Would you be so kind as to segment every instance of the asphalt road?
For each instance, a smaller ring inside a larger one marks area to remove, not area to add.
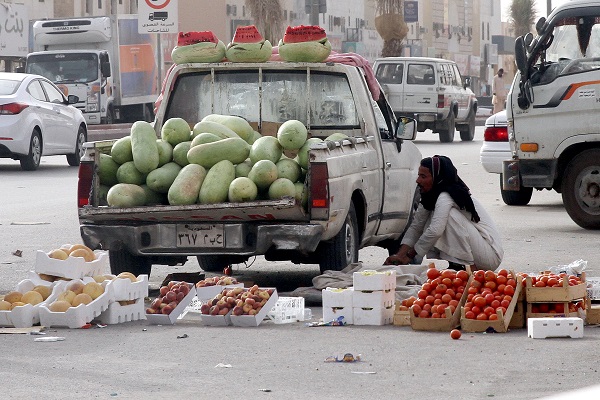
[[[34,343],[35,336],[11,333],[1,336],[2,360],[0,368],[2,378],[2,398],[13,399],[40,397],[47,399],[84,398],[162,399],[166,397],[219,398],[349,399],[395,397],[406,399],[533,399],[597,384],[600,333],[596,327],[586,326],[584,339],[528,339],[526,329],[516,329],[504,334],[464,334],[460,340],[451,340],[448,333],[414,331],[409,327],[381,326],[309,327],[302,323],[278,325],[268,321],[255,328],[205,327],[192,320],[183,319],[173,326],[158,326],[142,321],[84,329],[51,328],[46,335],[65,337],[64,342]],[[462,178],[496,221],[503,235],[505,257],[502,266],[517,271],[534,272],[580,259],[588,261],[587,276],[600,276],[597,260],[597,233],[579,228],[566,214],[560,196],[553,192],[534,192],[531,203],[525,207],[507,207],[500,198],[498,176],[487,174],[478,162],[483,129],[478,127],[474,142],[440,144],[432,133],[419,134],[416,143],[423,155],[444,154],[452,158]],[[16,161],[0,159],[0,294],[9,291],[33,269],[37,250],[47,251],[62,244],[79,242],[76,202],[77,169],[68,167],[65,157],[46,157],[37,172],[23,172]],[[234,276],[283,291],[311,285],[311,279],[319,273],[318,265],[295,265],[285,262],[269,263],[258,257],[251,266],[235,265]],[[171,272],[194,272],[200,270],[194,259],[177,267],[156,266],[153,270],[150,284],[155,287]],[[387,254],[381,248],[367,248],[360,251],[360,259],[366,265],[379,266]],[[354,363],[325,363],[327,356],[341,356],[347,352],[361,355],[361,361]],[[316,320],[323,314],[319,306],[310,305]]]

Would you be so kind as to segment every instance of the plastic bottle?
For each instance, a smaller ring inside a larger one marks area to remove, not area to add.
[[[310,308],[304,308],[304,321],[311,320],[312,318],[312,312]]]

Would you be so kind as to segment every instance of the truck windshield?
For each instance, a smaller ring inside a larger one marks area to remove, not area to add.
[[[290,119],[296,119],[313,128],[328,129],[352,129],[360,126],[349,82],[344,74],[310,70],[295,71],[285,70],[264,70],[227,71],[216,70],[213,75],[209,72],[183,74],[178,78],[164,118],[181,117],[193,126],[205,116],[211,113],[241,116],[250,122],[263,123],[282,123]]]
[[[80,54],[58,53],[50,54],[32,54],[27,58],[26,69],[27,73],[42,75],[55,83],[88,83],[98,80],[98,58],[96,54]]]

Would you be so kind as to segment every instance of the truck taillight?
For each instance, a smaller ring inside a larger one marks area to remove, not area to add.
[[[508,132],[507,127],[486,127],[484,133],[484,140],[492,142],[508,142]]]
[[[89,204],[89,200],[92,189],[93,179],[94,166],[93,162],[81,162],[79,166],[78,177],[78,187],[77,194],[78,208],[82,208],[84,206]]]
[[[326,163],[311,163],[310,168],[310,206],[313,208],[329,208],[328,183],[328,171]]]
[[[438,94],[437,104],[437,108],[444,108],[445,102],[445,96],[442,94]]]

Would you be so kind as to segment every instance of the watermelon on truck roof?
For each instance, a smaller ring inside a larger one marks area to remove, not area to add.
[[[216,36],[212,31],[192,31],[188,32],[179,32],[178,37],[177,46],[182,46],[189,45],[206,42],[211,42],[217,44],[219,40]]]
[[[299,25],[294,27],[288,26],[284,35],[283,39],[283,43],[296,43],[312,41],[319,41],[327,37],[325,30],[319,26],[314,25],[310,26]]]
[[[251,25],[247,26],[239,26],[237,27],[233,38],[231,43],[259,43],[264,41],[263,37],[258,30],[255,25]]]

